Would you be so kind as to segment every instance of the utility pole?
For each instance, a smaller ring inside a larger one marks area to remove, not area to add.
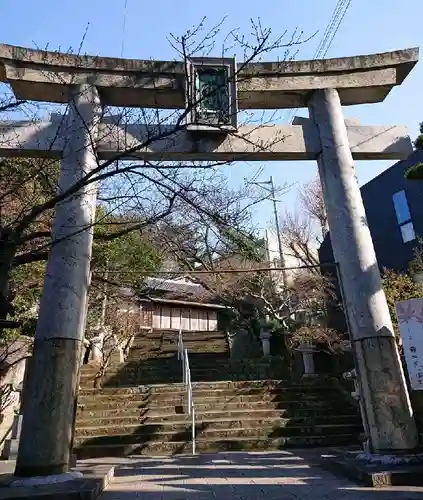
[[[285,268],[285,261],[284,257],[279,224],[278,218],[277,207],[277,201],[275,195],[275,189],[272,176],[271,175],[269,181],[255,182],[251,183],[263,188],[270,193],[270,198],[273,204],[273,208],[275,223],[275,228],[278,242],[279,260],[279,267]],[[286,270],[282,269],[282,275],[283,283],[285,288],[287,287],[287,283]],[[270,189],[266,187],[264,186],[270,186]]]

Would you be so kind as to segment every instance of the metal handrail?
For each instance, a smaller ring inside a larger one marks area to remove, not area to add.
[[[182,376],[183,382],[186,386],[187,390],[187,407],[188,413],[191,417],[192,435],[192,454],[195,455],[196,453],[196,436],[195,413],[195,408],[193,398],[191,375],[188,352],[184,346],[182,332],[180,329],[178,337],[178,351],[177,349],[178,360],[181,360],[182,366]]]

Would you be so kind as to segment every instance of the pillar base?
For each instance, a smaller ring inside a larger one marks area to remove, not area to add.
[[[355,458],[359,461],[364,462],[371,464],[392,465],[423,465],[423,453],[409,454],[382,454],[362,453],[358,453]]]
[[[12,487],[23,487],[44,485],[64,483],[65,482],[83,478],[83,473],[74,471],[72,472],[55,474],[49,475],[28,477],[24,477],[14,480],[11,484]]]
[[[410,401],[405,383],[405,379],[394,336],[378,337],[374,336],[369,338],[362,338],[354,342],[356,357],[356,367],[360,382],[360,391],[363,395],[362,400],[367,418],[369,436],[373,453],[380,455],[392,455],[416,452],[418,445],[418,437]]]
[[[35,340],[33,354],[31,362],[31,369],[24,400],[24,413],[18,454],[15,472],[15,476],[21,477],[46,476],[68,473],[71,466],[72,440],[76,407],[77,382],[82,342],[76,339],[44,339]]]
[[[383,488],[395,486],[423,486],[423,465],[420,463],[415,463],[371,462],[364,460],[359,460],[358,456],[363,454],[356,451],[343,451],[336,449],[331,449],[327,454],[322,455],[321,464],[324,468],[330,471],[344,476],[360,485],[375,488]]]

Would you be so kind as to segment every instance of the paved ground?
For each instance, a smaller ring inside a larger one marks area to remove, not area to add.
[[[338,478],[314,465],[316,453],[298,451],[294,453],[287,452],[249,453],[226,453],[196,457],[164,458],[140,458],[91,460],[87,462],[116,464],[115,477],[111,486],[103,494],[100,500],[131,500],[135,499],[156,500],[242,500],[293,500],[297,499],[306,500],[359,500],[422,500],[423,488],[397,488],[381,489],[361,488],[344,479]]]

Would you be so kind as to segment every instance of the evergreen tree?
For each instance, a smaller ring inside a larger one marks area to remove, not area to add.
[[[408,180],[423,180],[423,162],[413,166],[408,169],[405,174],[405,178]],[[423,122],[421,122],[419,129],[420,133],[414,142],[414,146],[416,150],[423,151]]]

